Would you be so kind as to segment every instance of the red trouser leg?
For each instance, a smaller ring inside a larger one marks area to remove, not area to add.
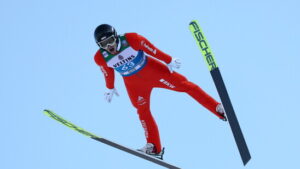
[[[220,118],[223,118],[216,111],[216,107],[219,103],[204,91],[197,85],[187,80],[187,78],[180,74],[176,72],[171,73],[167,70],[165,70],[161,75],[159,80],[157,81],[161,82],[157,84],[156,87],[165,88],[171,90],[180,92],[184,92],[188,94],[193,98],[199,103],[211,112],[213,113]]]
[[[145,132],[147,143],[151,143],[155,145],[156,149],[156,151],[158,154],[161,150],[161,146],[159,132],[157,125],[150,111],[150,96],[152,89],[153,88],[149,86],[145,86],[148,84],[142,84],[142,82],[139,83],[134,84],[130,84],[132,85],[126,84],[126,85],[128,93],[132,103],[137,110],[138,115]]]

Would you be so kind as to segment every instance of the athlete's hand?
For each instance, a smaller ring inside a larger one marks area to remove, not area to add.
[[[104,93],[105,97],[105,100],[110,103],[114,94],[118,96],[119,96],[119,95],[116,89],[114,88],[112,89],[108,89],[108,91]]]
[[[174,68],[179,69],[181,65],[181,61],[177,58],[172,58],[172,61],[168,64],[167,65],[169,69],[170,72],[173,73],[173,70]]]

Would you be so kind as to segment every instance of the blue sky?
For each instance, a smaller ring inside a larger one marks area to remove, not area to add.
[[[104,101],[103,94],[106,90],[102,74],[94,62],[93,56],[97,49],[92,35],[96,26],[103,23],[113,24],[119,33],[136,32],[143,35],[159,48],[170,55],[181,59],[182,67],[179,71],[218,100],[218,96],[206,65],[187,26],[192,19],[198,20],[209,41],[221,71],[249,148],[253,158],[245,168],[242,164],[229,125],[219,120],[184,93],[178,93],[161,89],[154,89],[151,99],[151,109],[160,129],[162,144],[166,147],[165,160],[184,169],[193,169],[197,168],[214,169],[226,168],[231,169],[266,169],[299,168],[300,139],[299,134],[299,90],[300,82],[298,73],[300,28],[299,1],[291,0],[240,1],[236,0],[220,1],[205,1],[187,0],[183,2],[152,0],[154,1],[123,1],[119,0],[105,1],[61,1],[57,0],[45,1],[31,0],[23,1],[7,0],[0,2],[1,37],[0,42],[0,103],[2,119],[0,125],[2,131],[0,161],[0,169],[33,169],[37,168],[50,169],[72,169],[93,168],[114,169],[141,168],[145,169],[162,168],[157,165],[97,142],[81,135],[59,124],[41,113],[44,108],[50,109],[76,124],[98,135],[132,148],[141,148],[145,143],[143,131],[134,108],[130,104],[121,76],[117,75],[115,85],[120,95],[109,104]]]

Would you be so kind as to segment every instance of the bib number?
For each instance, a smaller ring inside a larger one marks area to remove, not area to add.
[[[136,65],[132,62],[130,62],[125,64],[124,64],[121,69],[123,71],[127,71],[127,70],[132,68]]]

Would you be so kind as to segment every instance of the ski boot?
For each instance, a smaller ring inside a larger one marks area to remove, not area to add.
[[[225,115],[225,111],[223,106],[222,103],[219,103],[216,108],[217,113],[221,116],[220,119],[224,121],[227,121],[227,117]]]
[[[145,153],[149,155],[160,159],[163,160],[164,150],[164,148],[162,148],[161,152],[157,153],[156,150],[156,149],[155,145],[151,143],[147,143],[143,148],[139,149],[136,150],[144,153]]]

